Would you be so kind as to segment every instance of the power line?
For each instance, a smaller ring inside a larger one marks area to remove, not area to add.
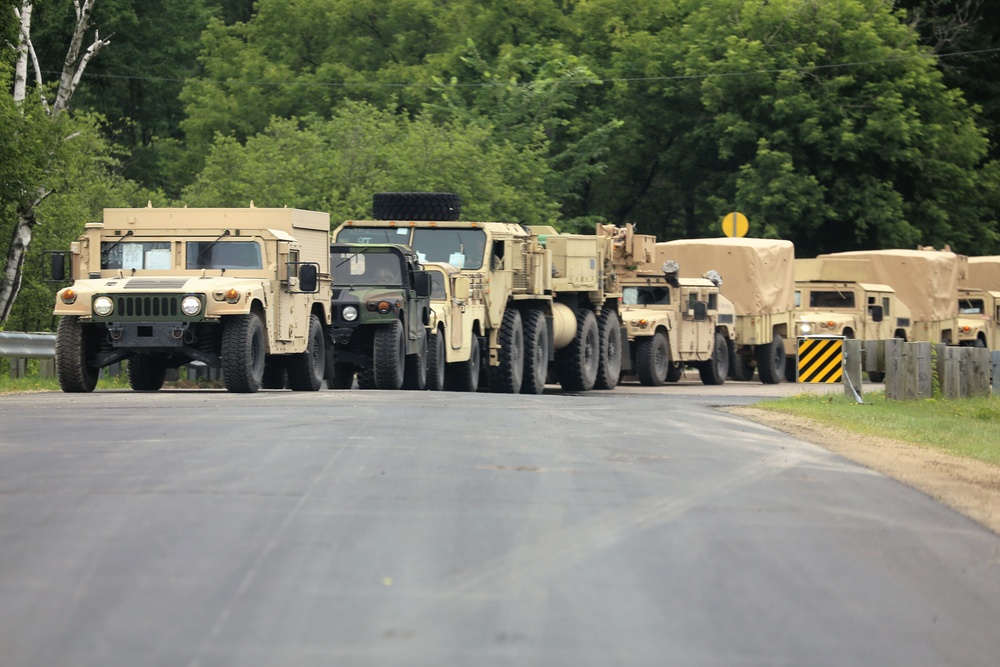
[[[944,54],[917,54],[879,59],[783,68],[646,77],[587,78],[554,80],[549,83],[575,83],[604,84],[704,79],[711,77],[737,77],[846,68],[927,59],[939,60],[961,56],[988,54],[1000,52],[1000,47]],[[509,82],[483,82],[469,83],[447,82],[436,83],[346,82],[268,81],[222,80],[193,77],[186,78],[143,76],[97,73],[86,71],[83,77],[165,83],[183,83],[196,82],[235,86],[285,86],[318,88],[481,88],[507,86]],[[538,82],[528,81],[512,84],[519,86],[530,86]],[[44,71],[45,74],[60,75],[58,71]]]

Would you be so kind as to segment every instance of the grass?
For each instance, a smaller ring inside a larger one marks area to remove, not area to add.
[[[932,399],[913,401],[888,401],[882,392],[865,393],[864,400],[871,404],[858,404],[851,398],[838,394],[825,395],[805,394],[757,403],[754,407],[798,416],[863,434],[881,436],[942,450],[954,455],[972,458],[1000,465],[1000,397],[976,398],[954,400]]]

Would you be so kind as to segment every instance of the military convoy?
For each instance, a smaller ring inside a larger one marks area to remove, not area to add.
[[[265,377],[280,378],[293,390],[315,391],[321,388],[325,372],[325,340],[330,322],[331,293],[328,213],[283,208],[207,209],[148,208],[104,210],[103,222],[90,223],[68,253],[53,253],[52,278],[58,281],[73,279],[73,284],[57,291],[54,313],[60,317],[56,335],[56,370],[61,388],[67,392],[90,392],[95,388],[100,369],[126,359],[128,379],[132,389],[154,391],[162,388],[167,370],[196,361],[223,371],[225,388],[233,392],[255,392],[265,385]]]

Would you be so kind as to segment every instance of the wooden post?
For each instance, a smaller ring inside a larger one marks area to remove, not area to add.
[[[843,343],[844,387],[845,395],[852,399],[861,400],[862,384],[862,366],[861,341],[854,339],[845,339]]]
[[[969,381],[969,396],[986,397],[990,396],[990,385],[991,353],[987,348],[970,348]]]
[[[991,355],[991,364],[992,390],[995,395],[1000,395],[1000,351],[993,351]]]
[[[916,366],[916,398],[923,398],[925,399],[933,397],[932,386],[932,365],[931,344],[927,342],[912,343],[916,348],[915,362]]]
[[[904,400],[903,391],[902,353],[905,343],[900,339],[891,339],[884,341],[885,365],[885,390],[887,400]]]
[[[943,397],[947,399],[959,398],[961,394],[960,362],[958,349],[939,342],[935,347],[937,355],[936,371],[938,376],[940,389]]]

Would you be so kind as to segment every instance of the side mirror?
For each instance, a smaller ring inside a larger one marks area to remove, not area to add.
[[[299,291],[303,293],[314,293],[318,292],[318,265],[314,263],[304,263],[299,266],[298,276],[299,282]]]
[[[707,303],[703,301],[699,301],[694,303],[694,321],[703,321],[707,319]]]
[[[881,305],[869,305],[869,311],[870,315],[873,322],[879,322],[883,321],[883,309]]]
[[[426,271],[420,270],[422,271],[415,271],[413,275],[414,288],[418,297],[429,297],[431,294],[432,283],[431,282],[431,276]]]
[[[460,300],[466,300],[469,298],[471,291],[470,282],[468,277],[463,275],[455,276],[454,283],[454,291],[453,298]]]
[[[56,252],[51,255],[51,281],[62,282],[66,280],[66,255],[60,252]]]

